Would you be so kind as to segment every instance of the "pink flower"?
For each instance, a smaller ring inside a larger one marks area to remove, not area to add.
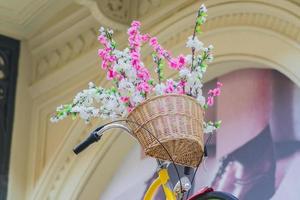
[[[176,89],[178,94],[185,94],[185,92],[183,88],[185,88],[181,85],[178,85]]]
[[[134,60],[139,60],[140,58],[140,54],[136,51],[133,50],[130,55],[132,56],[130,57]]]
[[[179,55],[181,56],[178,56],[178,58],[172,58],[169,60],[169,64],[171,68],[176,69],[181,69],[186,64],[186,60],[184,56],[183,55]],[[170,53],[167,54],[170,55]]]
[[[175,91],[175,86],[174,88],[175,82],[172,80],[170,79],[166,81],[166,87],[165,92],[167,93],[171,93]]]
[[[104,49],[98,49],[98,56],[103,58],[104,56],[105,58],[106,53]]]
[[[131,26],[134,27],[140,27],[141,25],[142,24],[138,21],[132,21]]]
[[[129,97],[121,97],[120,99],[123,103],[127,103],[129,101]]]
[[[137,32],[136,28],[132,27],[130,28],[129,28],[127,32],[129,36],[134,36]]]
[[[150,38],[149,42],[151,46],[155,48],[158,44],[157,38],[155,37],[151,37],[153,38]]]
[[[186,81],[184,80],[180,80],[179,85],[183,87],[185,87],[186,83]]]
[[[161,45],[157,44],[154,48],[153,46],[154,49],[157,53],[159,58],[161,58],[165,57],[165,59],[167,54],[168,56],[168,52],[161,47]],[[170,57],[169,55],[168,58]]]
[[[108,67],[108,62],[105,60],[103,60],[101,64],[102,69],[106,70]]]
[[[173,58],[169,61],[169,63],[170,67],[174,69],[177,69],[178,68],[178,64],[177,59]]]
[[[106,59],[110,62],[114,62],[116,59],[116,57],[112,55],[108,55],[105,59]]]
[[[221,89],[218,87],[212,90],[212,89],[209,90],[208,95],[213,96],[219,96],[221,93]]]
[[[211,88],[208,93],[208,95],[212,95],[213,97],[214,93],[214,92]]]
[[[133,107],[127,107],[128,114],[129,113],[133,110]]]
[[[150,35],[149,34],[145,34],[141,36],[141,40],[144,42],[146,42],[150,39]]]
[[[142,82],[137,86],[137,90],[143,92],[148,93],[150,91],[150,87],[148,83],[146,82]]]
[[[213,91],[213,95],[215,96],[219,96],[221,94],[221,90],[218,86],[218,88],[215,88]]]
[[[98,41],[102,44],[106,44],[107,42],[107,40],[105,36],[103,35],[99,35],[98,37]]]
[[[110,80],[114,79],[117,75],[117,72],[111,69],[109,69],[107,73],[107,79]]]
[[[107,39],[104,35],[100,35],[98,36],[98,40],[105,48],[109,48],[109,43]]]
[[[224,84],[218,81],[217,83],[217,87],[222,87],[223,85]]]
[[[209,106],[213,106],[214,102],[214,98],[211,96],[210,95],[207,99],[207,103]]]
[[[137,69],[137,77],[145,81],[148,81],[150,78],[150,74],[148,70],[146,68],[139,66],[139,69]]]
[[[181,69],[186,63],[186,59],[183,55],[179,55],[178,58],[178,69]]]

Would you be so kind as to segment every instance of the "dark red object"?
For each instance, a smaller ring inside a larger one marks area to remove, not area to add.
[[[214,191],[213,188],[207,187],[205,187],[200,190],[194,195],[187,200],[195,200],[199,197],[207,193],[213,192]]]

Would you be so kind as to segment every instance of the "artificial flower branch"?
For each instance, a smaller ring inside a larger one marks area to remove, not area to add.
[[[113,31],[102,27],[99,30],[98,42],[104,47],[98,50],[98,56],[102,59],[101,67],[106,73],[107,79],[113,81],[115,86],[108,89],[96,86],[92,83],[89,83],[89,87],[76,95],[72,103],[59,106],[55,115],[50,119],[54,122],[61,120],[69,116],[75,118],[78,116],[88,122],[93,118],[108,118],[113,119],[122,117],[124,118],[137,106],[151,96],[168,94],[173,93],[183,95],[188,95],[196,99],[201,106],[205,109],[214,105],[215,97],[220,95],[222,83],[218,82],[216,88],[209,90],[207,98],[202,95],[202,80],[208,64],[213,60],[212,50],[213,46],[204,47],[203,43],[197,38],[196,33],[201,33],[201,26],[205,23],[207,15],[207,10],[204,5],[201,5],[196,18],[194,30],[192,36],[188,37],[186,47],[191,48],[192,55],[181,55],[173,57],[171,53],[164,49],[158,42],[157,38],[140,32],[141,23],[138,21],[133,21],[127,32],[128,36],[128,47],[123,50],[117,50],[117,44],[113,39]],[[155,65],[154,69],[157,75],[158,83],[151,77],[148,69],[141,60],[141,48],[143,44],[147,44],[153,48],[152,57]],[[164,66],[164,59],[172,70],[176,70],[178,74],[178,78],[165,80],[163,72]],[[205,133],[210,133],[220,127],[221,121],[214,122],[204,122],[203,124]]]

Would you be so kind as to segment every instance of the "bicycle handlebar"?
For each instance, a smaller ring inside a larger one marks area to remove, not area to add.
[[[120,128],[124,130],[130,134],[131,136],[131,130],[127,127],[124,125],[117,123],[111,123],[113,124],[103,125],[101,126],[96,128],[85,140],[76,146],[73,150],[73,152],[77,155],[84,150],[89,146],[95,142],[98,142],[101,138],[104,132],[110,129],[115,128]]]
[[[82,142],[76,146],[73,150],[74,153],[77,154],[78,154],[87,148],[87,147],[95,142],[99,141],[101,139],[102,135],[100,136],[99,137],[96,133],[92,132],[89,136],[88,138],[87,138]]]

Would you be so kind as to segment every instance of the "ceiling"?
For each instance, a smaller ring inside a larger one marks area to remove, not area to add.
[[[141,13],[137,13],[136,8],[142,11],[150,7],[150,5],[169,3],[176,4],[176,1],[158,0],[0,0],[0,34],[19,39],[28,39],[40,33],[40,31],[45,30],[49,26],[69,15],[76,9],[83,6],[87,7],[94,16],[96,18],[100,21],[104,21],[105,15],[112,20],[125,24],[135,18],[139,17]],[[285,0],[294,4],[296,6],[300,6],[300,0]],[[114,22],[108,21],[110,25]],[[97,2],[97,5],[92,3]]]
[[[21,39],[27,38],[34,34],[38,29],[38,28],[54,16],[60,11],[68,6],[73,3],[73,0],[0,0],[0,34],[1,34],[16,38]]]

